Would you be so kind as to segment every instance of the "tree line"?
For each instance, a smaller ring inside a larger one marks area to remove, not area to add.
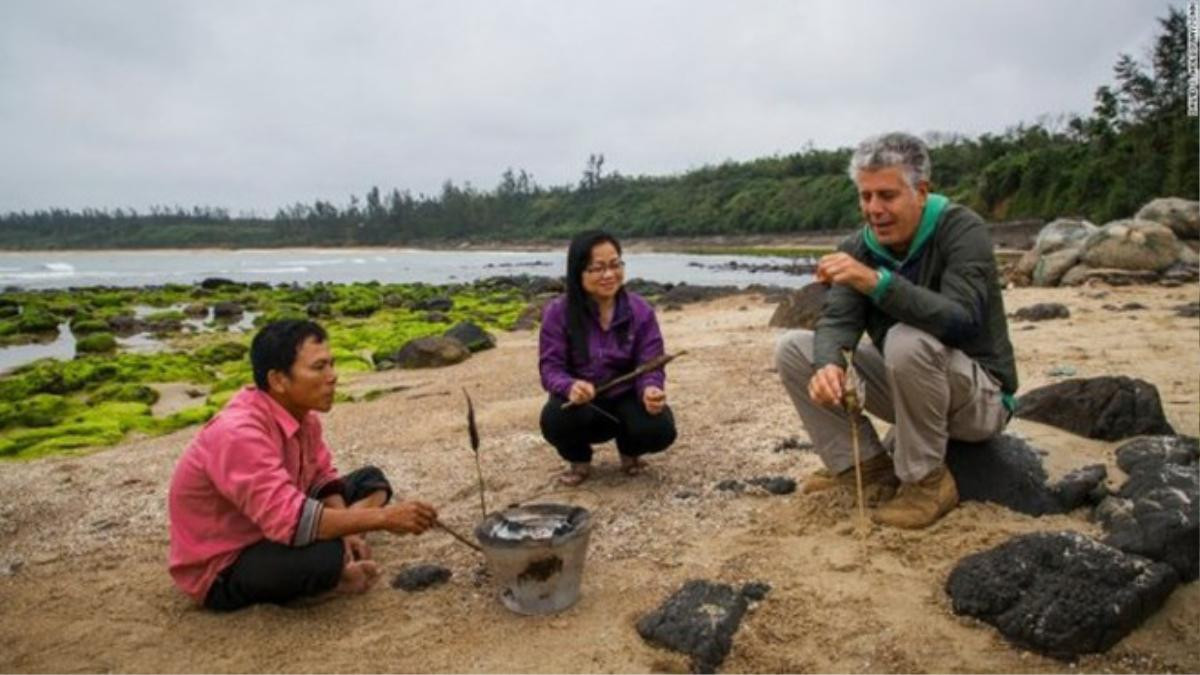
[[[850,227],[860,221],[854,187],[845,174],[851,148],[819,149],[810,146],[792,154],[707,166],[678,175],[633,177],[606,170],[604,154],[590,155],[577,185],[540,186],[526,170],[509,168],[492,191],[446,181],[439,194],[414,196],[409,190],[372,188],[341,206],[324,199],[282,207],[271,217],[231,213],[218,207],[152,207],[147,213],[131,209],[58,209],[0,214],[0,248],[119,248],[225,246],[230,247],[388,245],[467,239],[563,239],[584,228],[602,227],[622,236],[650,237],[797,233]],[[1140,205],[1157,196],[1200,197],[1200,154],[1196,118],[1187,115],[1187,20],[1182,10],[1168,10],[1145,62],[1122,53],[1114,66],[1114,82],[1097,88],[1091,115],[1048,118],[973,138],[951,133],[929,133],[934,189],[968,205],[991,220],[1048,219],[1067,215],[1084,217],[1098,223],[1132,215]]]

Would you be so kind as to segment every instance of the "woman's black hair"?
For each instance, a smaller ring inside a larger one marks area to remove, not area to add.
[[[587,321],[593,304],[583,287],[582,278],[586,268],[590,262],[592,249],[598,244],[609,243],[617,250],[619,256],[622,252],[621,246],[614,236],[602,230],[589,230],[580,233],[573,237],[568,248],[566,283],[567,309],[567,329],[569,349],[573,362],[580,365],[589,361],[589,353]]]

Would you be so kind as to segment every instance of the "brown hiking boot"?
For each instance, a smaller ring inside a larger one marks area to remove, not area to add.
[[[905,529],[920,529],[932,524],[956,506],[959,499],[955,480],[943,464],[921,480],[911,483],[902,483],[895,497],[881,506],[873,512],[872,519],[877,523]]]
[[[839,487],[855,488],[856,480],[854,466],[835,475],[826,468],[819,469],[805,479],[801,488],[802,494],[809,494]],[[862,479],[864,488],[874,484],[888,484],[893,485],[899,481],[895,476],[893,463],[889,455],[881,453],[863,462],[862,467]]]

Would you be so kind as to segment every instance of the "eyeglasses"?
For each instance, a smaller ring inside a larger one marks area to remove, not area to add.
[[[624,261],[618,259],[606,264],[597,264],[586,267],[584,271],[588,274],[598,276],[602,275],[606,271],[610,271],[617,275],[623,270],[625,265]]]

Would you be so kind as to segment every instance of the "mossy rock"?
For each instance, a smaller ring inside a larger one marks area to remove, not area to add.
[[[456,339],[473,352],[477,352],[495,347],[496,343],[495,337],[472,322],[465,321],[457,324],[445,332],[442,336]]]
[[[381,304],[376,298],[354,298],[343,303],[339,303],[335,306],[339,313],[347,316],[358,317],[366,317],[371,315],[380,310]]]
[[[146,385],[134,383],[109,383],[97,388],[88,398],[89,404],[96,404],[109,401],[135,402],[152,405],[159,400],[159,392],[152,387]]]
[[[46,333],[58,331],[59,319],[44,308],[33,305],[27,305],[17,319],[18,332],[25,333]]]
[[[372,361],[360,354],[344,349],[335,347],[330,351],[334,357],[338,373],[364,372],[369,372],[374,369]]]
[[[196,357],[201,361],[207,364],[214,365],[231,361],[242,360],[250,349],[245,345],[237,342],[223,342],[200,348],[196,353]]]
[[[97,353],[110,352],[116,349],[117,343],[115,338],[111,333],[104,332],[100,333],[94,333],[81,338],[76,343],[76,350],[80,353]]]
[[[219,410],[225,406],[240,390],[240,386],[212,393],[206,398],[206,405],[211,406]]]
[[[109,330],[108,323],[103,320],[89,317],[77,317],[71,321],[70,327],[75,335],[85,335],[93,333],[106,332]]]
[[[66,416],[70,409],[67,399],[61,396],[50,394],[38,394],[15,404],[14,415],[10,422],[14,425],[35,428],[52,426],[58,424]]]
[[[120,441],[125,433],[118,424],[111,422],[68,424],[40,429],[25,429],[6,433],[0,437],[0,456],[30,458],[76,448],[110,445]]]
[[[164,311],[151,313],[143,317],[143,320],[149,323],[172,322],[181,322],[187,317],[183,312],[176,310],[168,310]]]

